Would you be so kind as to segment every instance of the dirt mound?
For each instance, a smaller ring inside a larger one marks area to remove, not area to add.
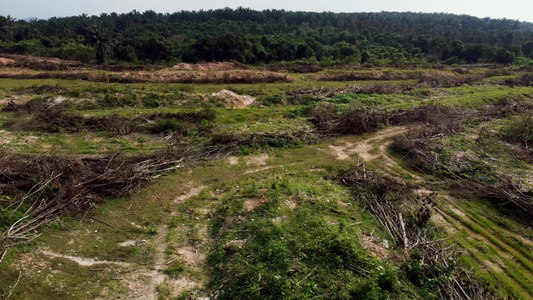
[[[14,67],[27,68],[37,70],[66,70],[73,67],[80,67],[84,65],[78,61],[62,60],[58,58],[50,57],[40,57],[30,56],[5,54],[0,60],[5,60],[8,62],[3,64]]]
[[[245,68],[241,65],[236,64],[231,62],[216,62],[212,63],[194,64],[183,63],[179,63],[172,67],[176,70],[187,71],[197,71],[220,70],[228,70],[243,69]]]
[[[242,96],[227,90],[221,90],[221,91],[212,95],[214,97],[218,100],[218,102],[223,104],[225,108],[246,108],[251,106],[255,101],[254,97],[246,96]]]
[[[15,61],[12,59],[11,59],[0,57],[0,64],[2,65],[6,65],[13,64]]]

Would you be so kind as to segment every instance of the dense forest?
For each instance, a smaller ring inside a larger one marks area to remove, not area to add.
[[[248,64],[266,64],[282,62],[295,62],[326,65],[346,64],[399,65],[414,63],[442,63],[446,64],[486,62],[508,64],[512,63],[525,64],[533,63],[533,24],[509,19],[494,19],[439,13],[395,13],[391,12],[371,13],[292,12],[281,10],[271,10],[257,11],[245,8],[190,11],[162,14],[153,11],[103,14],[96,16],[83,15],[42,20],[16,20],[9,16],[0,16],[0,53],[55,57],[89,63],[136,63],[167,64],[185,62],[233,61]]]

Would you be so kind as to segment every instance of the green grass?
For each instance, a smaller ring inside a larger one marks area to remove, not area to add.
[[[464,224],[463,220],[459,218],[451,212],[448,212],[450,216],[446,215],[442,216],[457,229],[461,232],[462,236],[452,236],[456,242],[460,244],[461,246],[468,254],[462,258],[464,261],[471,262],[466,264],[468,265],[472,264],[472,260],[476,261],[480,264],[477,269],[478,274],[483,274],[485,267],[481,267],[485,261],[499,260],[504,264],[503,271],[508,277],[513,279],[516,283],[513,282],[508,279],[499,272],[490,271],[492,276],[496,276],[498,280],[493,277],[485,277],[485,279],[492,283],[492,286],[500,285],[505,282],[505,287],[516,294],[515,296],[519,295],[521,299],[525,297],[524,293],[519,291],[515,284],[519,284],[521,288],[531,293],[531,283],[532,278],[530,273],[521,268],[517,269],[516,263],[508,260],[499,254],[499,250],[490,245],[485,243],[470,236],[467,232],[462,230],[455,222],[457,221],[461,224]],[[485,234],[484,236],[490,240]]]

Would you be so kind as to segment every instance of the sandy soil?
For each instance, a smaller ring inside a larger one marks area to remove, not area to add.
[[[246,165],[249,166],[253,165],[254,166],[263,166],[267,165],[267,160],[271,157],[267,154],[261,154],[259,155],[247,157],[246,161]]]
[[[98,260],[89,258],[78,257],[74,256],[65,255],[57,253],[47,250],[41,250],[40,252],[43,254],[52,258],[61,258],[66,259],[72,261],[81,266],[91,266],[103,264],[117,265],[123,267],[127,267],[132,266],[128,263],[120,262],[115,262],[102,260]]]
[[[229,109],[234,108],[247,108],[251,106],[251,105],[255,103],[255,98],[248,96],[242,96],[227,90],[221,90],[220,92],[210,95],[218,100],[216,101],[223,104],[225,108]]]
[[[229,70],[242,69],[242,68],[233,63],[229,62],[213,62],[215,63],[193,64],[183,63],[179,63],[173,66],[173,69],[177,70],[186,71],[197,71],[220,70]]]

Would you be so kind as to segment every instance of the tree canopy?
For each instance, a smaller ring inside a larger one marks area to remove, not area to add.
[[[230,60],[248,64],[261,64],[277,62],[304,61],[326,63],[359,63],[392,64],[424,61],[446,63],[471,62],[486,62],[509,63],[518,57],[533,58],[533,24],[509,19],[478,18],[469,16],[440,13],[396,13],[392,12],[370,13],[293,12],[282,10],[268,10],[258,11],[245,8],[186,11],[162,14],[153,11],[103,14],[99,16],[84,15],[44,20],[15,20],[9,16],[0,16],[0,52],[55,57],[99,63],[105,62],[156,63],[226,61]],[[87,47],[93,47],[93,56],[86,56]]]

